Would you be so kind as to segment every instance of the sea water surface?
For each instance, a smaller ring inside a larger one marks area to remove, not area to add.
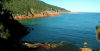
[[[81,13],[77,14],[62,14],[59,16],[54,16],[47,18],[35,18],[28,20],[21,20],[21,23],[28,27],[32,28],[33,26],[34,30],[30,30],[32,31],[26,36],[22,39],[23,41],[38,42],[51,42],[62,41],[66,41],[74,44],[80,48],[83,47],[83,42],[88,42],[88,45],[86,45],[90,48],[91,48],[95,49],[100,48],[100,44],[96,39],[96,25],[97,27],[100,23],[99,24],[100,20],[100,13]]]

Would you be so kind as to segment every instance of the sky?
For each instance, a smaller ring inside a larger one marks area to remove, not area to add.
[[[49,4],[57,6],[64,8],[73,12],[100,12],[100,0],[41,0]]]

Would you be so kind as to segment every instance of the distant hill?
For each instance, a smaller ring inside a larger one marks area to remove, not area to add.
[[[5,0],[2,2],[4,9],[6,9],[12,11],[14,15],[28,15],[28,13],[33,14],[44,12],[69,12],[69,11],[63,8],[62,8],[48,4],[40,0]]]

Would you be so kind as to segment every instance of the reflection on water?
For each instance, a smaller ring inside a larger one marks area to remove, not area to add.
[[[23,21],[20,21],[26,24],[25,25],[29,27],[34,27],[34,30],[30,32],[27,36],[26,36],[21,40],[25,40],[31,42],[52,42],[63,41],[67,41],[73,44],[74,44],[80,48],[84,47],[83,46],[83,42],[88,42],[88,45],[87,45],[89,48],[96,49],[100,48],[100,43],[98,43],[98,41],[96,39],[96,25],[97,27],[99,20],[100,22],[100,13],[83,13],[79,14],[63,14],[60,16],[55,16],[51,18],[37,18],[29,20],[25,20],[27,22],[25,23],[23,19]]]

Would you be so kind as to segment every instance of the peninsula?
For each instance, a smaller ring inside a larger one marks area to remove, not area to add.
[[[34,18],[42,18],[46,16],[56,16],[63,13],[70,12],[70,11],[63,8],[58,7],[53,5],[48,4],[40,0],[9,0],[9,2],[6,2],[6,0],[3,2],[3,6],[5,10],[6,9],[11,11],[15,20],[20,20]]]

